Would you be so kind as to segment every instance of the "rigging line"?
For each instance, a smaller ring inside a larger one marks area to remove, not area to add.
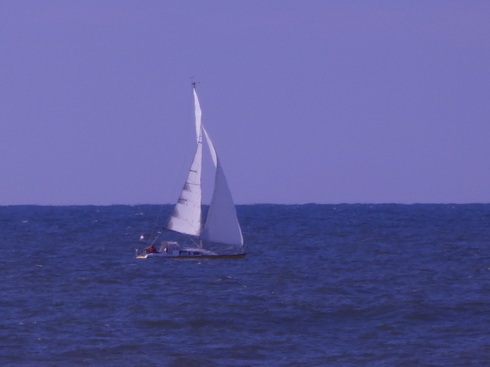
[[[154,223],[153,228],[148,241],[148,244],[152,244],[157,240],[161,233],[162,232],[158,230],[159,224],[162,217],[163,207],[163,205],[159,205],[160,209]],[[162,225],[162,228],[166,227]]]

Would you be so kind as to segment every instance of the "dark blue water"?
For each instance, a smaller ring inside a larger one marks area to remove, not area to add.
[[[159,206],[61,207],[10,206],[0,208],[1,283],[0,288],[0,366],[489,366],[490,360],[490,205],[255,205],[237,207],[249,253],[245,260],[135,260],[134,253],[139,235],[152,229],[159,216],[165,217],[172,208]]]

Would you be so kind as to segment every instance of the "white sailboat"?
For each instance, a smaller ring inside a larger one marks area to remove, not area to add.
[[[232,196],[220,161],[211,139],[201,121],[202,114],[195,84],[193,82],[193,91],[195,111],[196,145],[196,151],[184,186],[165,229],[191,236],[194,240],[192,246],[183,245],[175,241],[163,241],[157,251],[154,245],[155,240],[151,241],[151,246],[147,248],[144,254],[137,255],[138,258],[162,257],[167,258],[241,258],[245,256],[245,247],[241,230]],[[215,172],[213,193],[205,221],[203,220],[202,207],[202,188],[201,184],[203,141],[203,134],[214,165]],[[237,250],[232,253],[219,253],[206,249],[205,245],[210,243],[230,245]]]

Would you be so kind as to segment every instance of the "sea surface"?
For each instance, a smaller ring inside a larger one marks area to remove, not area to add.
[[[143,249],[138,236],[152,231],[171,211],[171,206],[0,206],[1,281],[0,286],[0,366],[490,366],[490,205],[309,205],[256,205],[238,206],[238,215],[248,247],[248,256],[242,260],[203,260],[135,259],[135,249]]]

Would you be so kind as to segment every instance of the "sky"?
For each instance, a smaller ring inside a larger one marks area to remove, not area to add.
[[[177,199],[194,152],[194,125],[191,81],[197,81],[205,127],[214,140],[236,204],[273,203],[291,204],[316,203],[490,203],[490,2],[483,0],[384,1],[344,0],[168,0],[98,0],[76,1],[52,0],[0,0],[0,204],[74,205],[149,204],[172,203]]]

